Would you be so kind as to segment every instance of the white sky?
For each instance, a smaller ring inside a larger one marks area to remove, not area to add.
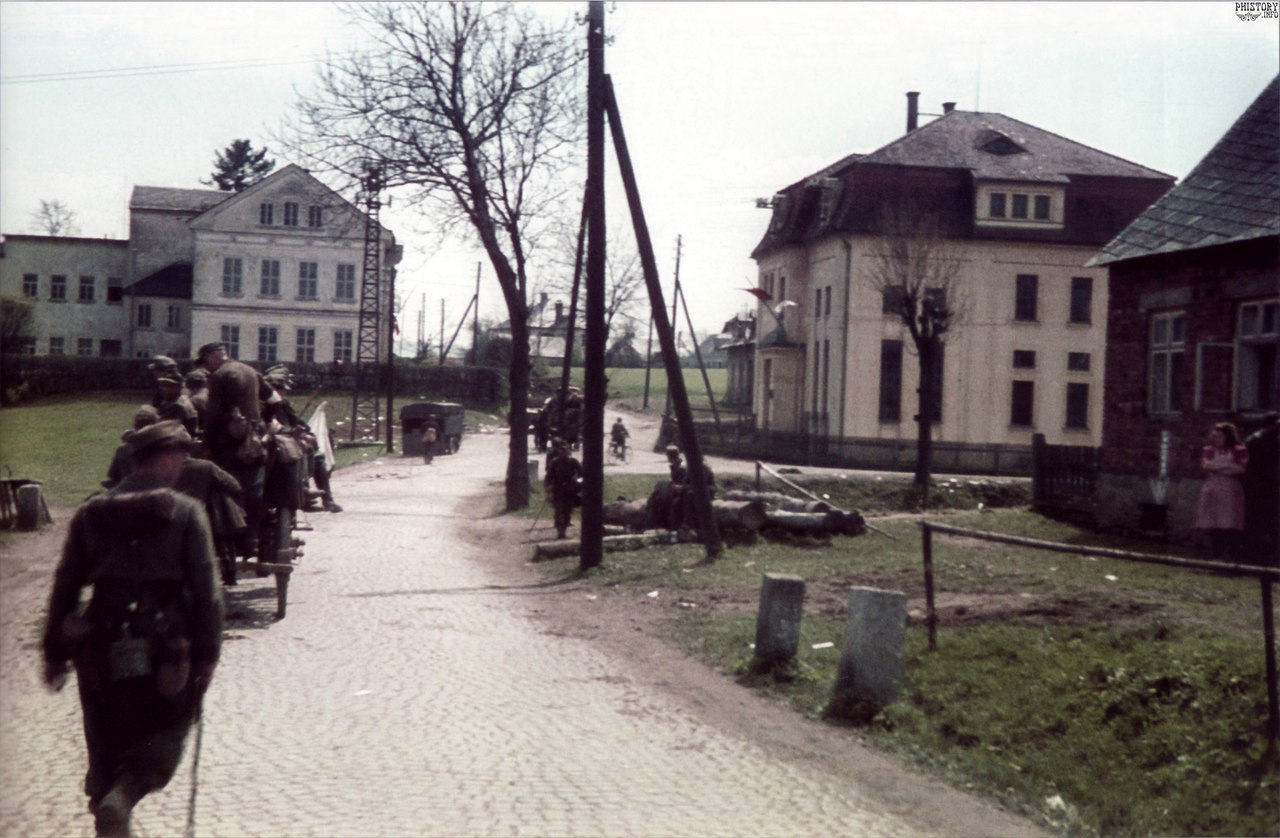
[[[754,284],[755,267],[749,256],[769,220],[755,202],[850,152],[869,152],[898,138],[905,129],[905,91],[921,91],[921,111],[939,114],[942,101],[956,101],[958,109],[996,111],[1180,178],[1187,173],[1280,69],[1280,21],[1239,19],[1231,0],[1204,3],[1164,2],[1105,3],[619,2],[607,17],[606,71],[612,75],[669,304],[677,235],[684,237],[681,276],[697,331],[714,330],[753,300],[739,288]],[[0,233],[32,232],[31,216],[41,199],[62,201],[76,212],[82,236],[127,237],[127,202],[133,185],[202,188],[216,152],[242,136],[266,146],[299,92],[311,89],[316,57],[353,46],[356,35],[337,8],[325,3],[69,3],[0,1]],[[392,204],[382,218],[407,248],[397,284],[412,300],[401,318],[407,348],[417,335],[418,311],[425,296],[428,337],[438,335],[442,297],[450,334],[472,293],[479,252],[461,243],[436,250],[427,222]],[[506,319],[496,284],[486,264],[481,271],[482,316]],[[615,176],[609,185],[609,229],[623,229],[626,203]],[[22,76],[134,68],[88,79],[24,81]],[[585,13],[586,2],[559,7]]]

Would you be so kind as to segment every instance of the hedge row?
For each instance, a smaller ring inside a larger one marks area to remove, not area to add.
[[[153,387],[148,358],[100,358],[96,357],[17,355],[6,353],[0,361],[0,404],[13,404],[59,394],[107,390],[149,392]],[[435,366],[398,362],[394,365],[396,394],[401,398],[463,401],[478,409],[495,410],[508,401],[508,387],[504,371],[485,367]],[[356,370],[352,364],[314,364],[288,363],[299,394],[317,390],[353,392],[356,386]],[[387,368],[377,367],[375,392],[382,395],[387,389]],[[181,372],[188,372],[195,364],[188,360],[179,362]],[[262,371],[273,364],[260,362],[245,362]]]

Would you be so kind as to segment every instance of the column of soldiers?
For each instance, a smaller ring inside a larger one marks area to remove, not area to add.
[[[61,690],[73,665],[76,672],[89,760],[84,788],[98,835],[129,835],[132,808],[147,794],[164,787],[171,779],[218,659],[224,607],[216,568],[221,568],[223,586],[235,584],[235,554],[257,555],[256,537],[273,482],[268,476],[266,438],[276,460],[292,467],[271,469],[271,475],[285,474],[276,491],[293,495],[287,509],[303,507],[306,478],[314,479],[325,510],[339,512],[328,483],[329,464],[316,451],[316,437],[287,402],[294,382],[288,369],[280,364],[262,373],[228,356],[224,343],[209,343],[198,350],[195,367],[183,379],[174,360],[160,355],[148,366],[156,384],[152,403],[140,406],[110,463],[103,493],[92,496],[75,514],[55,577],[43,639],[44,677],[50,689]],[[89,603],[81,604],[81,591],[92,587]]]

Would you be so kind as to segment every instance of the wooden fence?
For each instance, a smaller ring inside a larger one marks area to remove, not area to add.
[[[1092,447],[1048,445],[1043,434],[1034,434],[1032,447],[1033,507],[1037,512],[1083,518],[1092,520],[1096,506],[1095,494],[1100,462],[1100,449]]]

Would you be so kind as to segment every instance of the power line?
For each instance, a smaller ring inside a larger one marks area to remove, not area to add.
[[[198,72],[208,72],[271,67],[312,63],[324,57],[315,55],[291,58],[260,58],[150,65],[127,67],[0,76],[0,84],[30,84],[67,81],[77,81],[142,76],[151,76]]]

